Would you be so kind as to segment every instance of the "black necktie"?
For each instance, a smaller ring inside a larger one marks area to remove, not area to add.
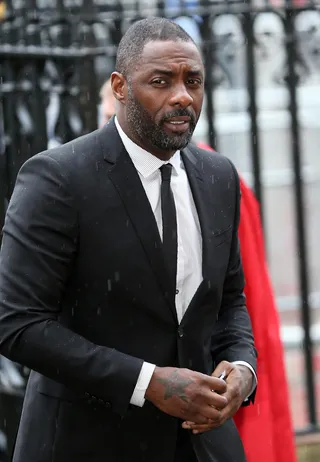
[[[162,214],[163,236],[163,250],[174,290],[176,290],[177,259],[177,224],[175,202],[170,184],[172,168],[171,163],[165,164],[160,168],[162,180],[161,189],[161,204]]]

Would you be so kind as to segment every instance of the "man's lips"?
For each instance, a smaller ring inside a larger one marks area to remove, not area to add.
[[[185,119],[187,120],[175,119],[169,119],[165,121],[164,125],[173,132],[178,133],[182,133],[187,131],[188,129],[189,131],[190,123],[190,118]]]
[[[177,117],[173,117],[166,120],[165,122],[174,125],[181,125],[189,123],[191,121],[191,117],[189,116],[175,116]]]

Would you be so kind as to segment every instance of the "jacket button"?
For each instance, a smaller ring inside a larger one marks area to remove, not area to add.
[[[91,396],[92,401],[93,403],[97,402],[97,397],[95,396]]]
[[[180,327],[178,329],[178,334],[179,338],[183,338],[184,334],[183,329],[184,328]]]
[[[86,397],[90,397],[91,395],[87,392],[84,393]]]
[[[112,407],[111,403],[106,401],[104,403],[106,408],[109,409]]]
[[[99,398],[98,403],[101,405],[105,405],[105,404],[104,400],[100,399]]]

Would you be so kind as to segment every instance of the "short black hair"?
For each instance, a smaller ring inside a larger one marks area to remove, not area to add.
[[[160,17],[153,17],[137,21],[131,25],[122,38],[118,46],[115,70],[125,76],[137,65],[145,45],[152,41],[178,41],[191,42],[196,46],[195,42],[183,28],[171,20]]]

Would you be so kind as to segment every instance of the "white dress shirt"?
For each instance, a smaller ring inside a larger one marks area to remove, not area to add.
[[[154,214],[161,239],[163,234],[162,225],[161,198],[161,178],[160,167],[168,162],[172,164],[171,186],[175,202],[177,217],[178,244],[177,261],[176,296],[175,301],[178,319],[180,323],[186,310],[203,279],[202,274],[202,239],[199,219],[186,172],[178,150],[169,161],[163,161],[135,144],[124,132],[115,117],[115,123],[122,141],[138,173]],[[130,403],[142,407],[145,401],[144,396],[156,366],[150,363],[144,362],[134,391]],[[236,362],[248,366],[255,377],[254,369],[247,362]],[[255,381],[253,391],[256,385]]]

